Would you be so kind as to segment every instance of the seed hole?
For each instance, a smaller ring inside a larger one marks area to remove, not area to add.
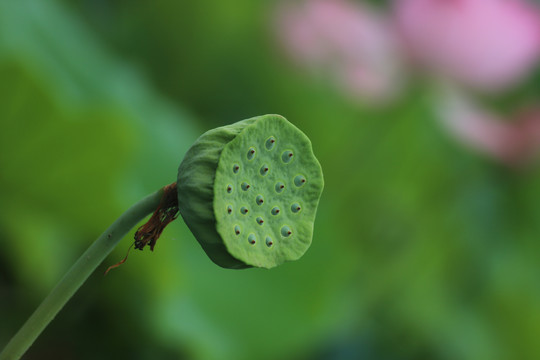
[[[241,210],[240,210],[243,215],[247,214],[249,210],[245,207],[242,207]]]
[[[273,136],[269,138],[268,138],[265,145],[267,150],[272,150],[274,148],[276,140]]]
[[[255,156],[255,152],[256,152],[254,148],[252,147],[250,147],[247,153],[247,158],[248,160],[252,160]]]
[[[274,215],[278,215],[280,211],[281,210],[277,207],[273,207],[271,211],[271,214]]]
[[[282,161],[286,163],[288,163],[292,160],[293,156],[293,152],[288,150],[282,153]]]
[[[258,195],[256,198],[256,201],[257,205],[262,205],[264,202],[263,196],[262,195]]]
[[[228,194],[232,193],[233,189],[232,185],[230,184],[228,185],[227,186],[227,193],[230,193]]]
[[[303,186],[306,182],[306,181],[305,177],[301,175],[297,175],[294,179],[294,184],[298,187],[299,187]]]
[[[275,190],[277,193],[281,193],[284,189],[285,187],[284,183],[280,182],[277,182],[275,186]]]
[[[269,168],[266,164],[262,166],[260,170],[260,174],[264,176],[266,176],[267,175],[269,171]]]
[[[259,225],[263,225],[264,221],[262,218],[263,217],[257,217],[256,220]]]
[[[291,210],[293,213],[297,213],[302,210],[301,209],[300,205],[297,203],[295,203],[291,205]]]
[[[245,191],[249,190],[250,186],[251,188],[250,184],[246,183],[248,182],[243,182],[241,185],[242,190]]]
[[[232,213],[233,209],[231,205],[230,204],[227,208],[227,213],[230,214]]]
[[[235,226],[234,230],[236,235],[239,235],[241,231],[239,226]]]
[[[234,164],[233,167],[233,173],[237,174],[239,172],[240,166],[238,164]]]
[[[287,237],[291,235],[292,233],[291,229],[287,226],[286,225],[281,228],[281,235],[285,237]]]
[[[253,245],[256,243],[256,236],[253,234],[249,234],[248,238],[248,242]]]
[[[273,246],[273,242],[271,237],[269,236],[267,236],[266,239],[266,245],[269,247]]]

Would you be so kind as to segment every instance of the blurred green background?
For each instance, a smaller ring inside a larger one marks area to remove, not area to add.
[[[239,271],[220,269],[209,260],[180,219],[167,227],[154,252],[133,252],[125,265],[104,277],[103,270],[123,257],[133,237],[126,237],[38,339],[24,359],[540,359],[540,267],[538,263],[540,228],[540,168],[534,160],[516,169],[471,150],[450,137],[434,114],[431,81],[414,72],[402,96],[381,106],[364,99],[351,101],[327,81],[292,63],[274,31],[277,2],[248,0],[183,2],[126,0],[0,1],[0,347],[4,345],[75,260],[124,209],[148,193],[175,180],[178,165],[191,142],[208,129],[258,115],[275,112],[286,117],[310,137],[325,174],[325,186],[315,226],[313,244],[301,260],[270,270],[254,269]],[[537,98],[540,83],[528,83],[522,91]],[[514,93],[496,98],[510,102]],[[376,4],[384,10],[388,3]]]

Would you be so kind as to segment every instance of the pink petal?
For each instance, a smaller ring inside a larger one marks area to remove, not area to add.
[[[518,0],[395,0],[394,8],[399,29],[408,48],[414,58],[440,72],[481,90],[494,90],[504,88],[520,80],[538,61],[540,54],[540,13],[538,8],[529,2]]]

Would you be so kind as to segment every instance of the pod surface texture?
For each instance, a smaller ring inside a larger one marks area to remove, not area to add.
[[[317,208],[324,184],[321,166],[313,154],[311,143],[307,136],[280,115],[264,115],[208,131],[200,137],[188,151],[179,168],[177,185],[180,212],[186,223],[212,261],[225,268],[238,268],[255,267],[272,268],[284,262],[295,260],[302,256],[311,244]]]

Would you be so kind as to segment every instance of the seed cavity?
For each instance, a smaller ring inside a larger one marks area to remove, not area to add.
[[[271,214],[274,215],[278,215],[280,211],[281,210],[277,207],[273,207],[271,211]]]
[[[228,205],[227,208],[227,212],[228,214],[232,214],[233,209],[231,205]]]
[[[287,237],[291,235],[292,233],[291,229],[288,226],[284,225],[281,229],[281,234],[283,237]]]
[[[257,205],[262,205],[264,202],[263,196],[262,195],[258,195],[256,198],[256,201]]]
[[[243,191],[245,191],[249,190],[251,186],[246,182],[242,182],[241,187]]]
[[[289,150],[283,152],[281,157],[283,162],[285,163],[289,163],[292,160],[293,156],[293,152]]]
[[[249,210],[248,211],[247,207],[242,207],[240,210],[240,212],[244,215],[246,215],[247,214]]]
[[[263,217],[257,217],[256,220],[259,225],[263,225],[264,221],[262,218]]]
[[[228,185],[227,186],[227,193],[230,193],[228,194],[232,193],[233,189],[232,185],[230,184]]]
[[[260,173],[262,176],[266,176],[267,175],[269,171],[269,167],[265,164],[260,168]]]
[[[253,234],[249,234],[248,238],[248,242],[253,245],[256,243],[256,236]]]
[[[303,186],[306,182],[306,181],[305,177],[301,175],[297,175],[294,179],[294,184],[298,187],[299,187]]]
[[[270,136],[266,141],[265,145],[267,150],[272,150],[274,148],[276,140],[275,139],[273,136]]]
[[[239,226],[237,226],[239,225],[235,226],[234,230],[236,235],[239,235],[241,232],[241,230]]]
[[[285,184],[281,182],[277,182],[275,186],[275,190],[277,193],[281,193],[285,188]]]
[[[252,160],[255,156],[256,151],[255,148],[251,147],[248,150],[247,154],[247,158],[248,160]]]
[[[268,247],[272,247],[273,246],[273,242],[271,237],[269,236],[267,236],[266,239],[266,244]]]
[[[293,213],[297,213],[301,211],[301,208],[299,204],[297,203],[295,203],[291,205],[291,210]]]
[[[238,164],[234,164],[233,167],[233,173],[237,174],[239,172],[240,166]]]

